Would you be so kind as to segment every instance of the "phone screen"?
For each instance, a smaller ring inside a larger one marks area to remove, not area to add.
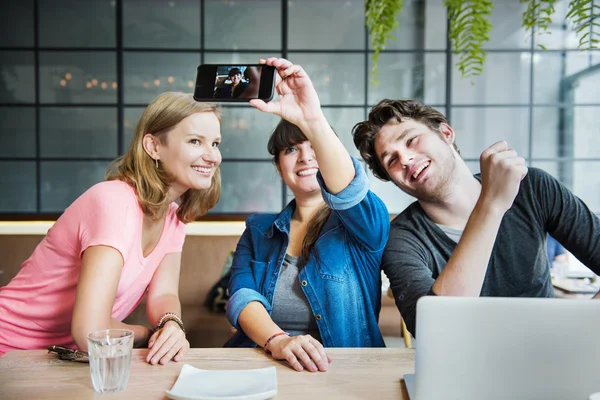
[[[274,68],[263,65],[202,65],[198,67],[198,72],[194,96],[197,100],[227,102],[246,101],[259,98],[267,101],[271,100],[273,95],[274,76]]]

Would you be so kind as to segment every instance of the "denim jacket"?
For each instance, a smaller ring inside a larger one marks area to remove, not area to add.
[[[332,213],[323,227],[307,262],[299,273],[299,280],[315,317],[324,347],[385,347],[378,325],[381,302],[381,282],[380,263],[389,233],[389,213],[383,201],[369,190],[369,183],[364,169],[356,159],[352,158],[355,170],[355,176],[349,185],[336,195],[329,193],[319,172],[317,177],[325,202],[332,209]],[[251,301],[259,301],[271,315],[273,295],[289,242],[290,221],[296,207],[293,199],[280,214],[257,214],[247,217],[246,228],[238,243],[231,269],[232,273],[229,285],[230,296],[227,307],[227,316],[230,322],[238,331],[225,345],[225,347],[255,347],[254,342],[245,335],[238,323],[239,314]]]

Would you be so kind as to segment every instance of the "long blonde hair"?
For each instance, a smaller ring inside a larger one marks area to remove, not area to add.
[[[143,145],[143,137],[148,133],[152,134],[164,145],[167,141],[169,132],[184,119],[196,113],[212,112],[221,120],[220,110],[215,104],[198,102],[193,99],[192,95],[178,92],[166,92],[155,98],[146,108],[137,125],[128,151],[122,156],[116,159],[108,168],[105,175],[105,180],[121,180],[132,186],[136,191],[139,203],[145,215],[155,219],[163,218],[167,213],[169,205],[168,191],[174,179],[162,168],[156,168],[154,160],[148,155]],[[210,188],[203,190],[188,189],[180,198],[180,203],[177,213],[179,219],[184,223],[188,223],[207,213],[220,199],[221,184],[220,171],[217,167],[212,179]]]

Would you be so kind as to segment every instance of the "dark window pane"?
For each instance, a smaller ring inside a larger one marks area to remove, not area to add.
[[[274,165],[269,162],[222,162],[221,167],[222,188],[220,200],[216,207],[212,209],[210,213],[243,213],[266,212],[277,212],[282,209],[281,200],[281,180]]]
[[[275,127],[280,120],[277,116],[267,113],[263,113],[251,107],[231,107],[223,109],[224,113],[221,125],[221,129],[223,140],[220,147],[223,158],[240,158],[263,159],[270,159],[271,157],[267,151],[267,143],[270,136]]]
[[[0,197],[0,211],[5,212],[36,212],[36,199],[37,195],[36,186],[36,166],[35,162],[0,161],[0,185],[3,189],[3,193]]]
[[[249,0],[239,1],[205,0],[205,49],[230,49],[234,50],[243,49],[281,49],[281,0]]]
[[[289,0],[288,4],[289,14],[288,37],[288,45],[290,49],[364,49],[365,43],[365,34],[364,1],[360,0]]]
[[[140,107],[127,107],[124,109],[123,130],[123,148],[126,152],[130,145],[135,128],[145,109],[146,108]]]
[[[34,62],[34,52],[0,51],[0,103],[35,103],[35,85]]]
[[[42,212],[62,212],[78,197],[93,185],[104,180],[104,174],[110,162],[76,161],[49,161],[41,163],[41,189],[42,201],[41,208]]]
[[[39,20],[40,46],[45,47],[116,47],[116,28],[115,20],[116,14],[116,1],[100,0],[63,0],[59,1],[51,0],[38,0],[39,12]]]
[[[123,0],[123,40],[125,48],[200,48],[200,31],[201,27],[200,0],[158,1],[149,2],[144,0]]]
[[[0,47],[34,47],[33,0],[2,0],[2,10],[0,13]]]
[[[124,77],[125,81],[124,94],[125,103],[134,104],[147,104],[160,94],[169,91],[178,91],[192,93],[195,82],[196,72],[200,58],[198,54],[188,53],[153,53],[125,52],[124,57]]]
[[[528,136],[529,109],[525,107],[519,108],[515,107],[475,108],[456,107],[452,109],[452,119],[450,123],[456,134],[455,141],[463,157],[478,160],[482,152],[497,141],[506,140],[509,146],[515,149],[519,155],[527,158],[529,149]]]
[[[35,157],[36,153],[35,142],[35,110],[31,107],[15,108],[17,107],[2,107],[0,110],[0,156],[7,157]]]
[[[42,157],[56,157],[65,158],[102,157],[115,158],[117,154],[117,108],[41,108],[40,113],[40,144]]]
[[[40,102],[45,103],[108,103],[117,104],[116,58],[116,54],[111,52],[40,52]]]

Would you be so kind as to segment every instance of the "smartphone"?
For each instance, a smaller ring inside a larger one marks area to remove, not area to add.
[[[266,102],[273,100],[275,88],[275,75],[276,71],[274,67],[260,64],[227,65],[223,64],[203,64],[198,67],[195,87],[194,92],[194,99],[198,101],[221,102],[246,102],[252,99],[260,99]]]

